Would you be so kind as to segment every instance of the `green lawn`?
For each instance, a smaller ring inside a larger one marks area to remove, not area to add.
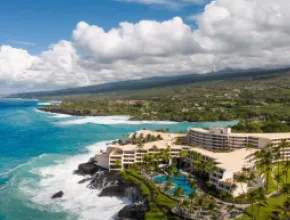
[[[275,209],[275,206],[280,205],[282,205],[284,198],[283,196],[278,196],[280,197],[273,198],[269,198],[267,201],[269,205],[261,208],[256,205],[252,206],[254,207],[254,216],[256,220],[266,220],[271,219],[272,213]],[[250,217],[252,212],[252,208],[250,205],[246,210],[246,214],[236,219],[238,220],[240,220],[253,219]]]
[[[284,200],[284,196],[282,194],[281,196],[273,198],[270,198],[267,200],[268,206],[262,207],[261,208],[256,205],[252,206],[254,207],[254,216],[256,220],[264,220],[271,219],[272,213],[275,210],[275,206],[280,205],[282,205]],[[238,220],[242,220],[251,219],[252,208],[250,205],[246,210],[246,214],[236,219]],[[269,182],[269,186],[268,193],[270,193],[276,190],[277,187],[272,177],[272,175]],[[283,176],[283,180],[280,184],[281,187],[283,183],[286,182],[286,178],[287,177]],[[288,181],[290,184],[290,169],[288,172]],[[278,170],[278,168],[275,168],[274,173],[275,174],[277,174]],[[280,165],[280,172],[281,172],[283,165]],[[278,164],[274,165],[277,166],[277,165]]]

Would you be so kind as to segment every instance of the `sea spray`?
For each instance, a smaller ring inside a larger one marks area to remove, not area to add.
[[[100,191],[96,189],[94,190],[88,188],[84,185],[77,183],[84,178],[82,176],[74,175],[73,172],[77,167],[78,164],[85,162],[99,150],[105,148],[107,142],[101,142],[94,145],[89,146],[90,151],[86,154],[79,155],[68,157],[63,161],[51,166],[35,169],[34,172],[40,177],[40,181],[35,181],[34,183],[25,181],[21,184],[21,189],[25,195],[30,197],[32,202],[46,208],[51,211],[65,211],[70,213],[78,219],[112,219],[115,214],[130,201],[124,199],[120,199],[113,197],[97,197]],[[61,190],[65,193],[62,198],[57,200],[52,200],[50,196]]]

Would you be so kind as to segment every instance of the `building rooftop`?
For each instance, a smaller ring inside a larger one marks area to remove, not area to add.
[[[171,146],[172,149],[181,149],[182,147],[183,146],[176,145],[175,146],[173,141],[165,140],[160,140],[158,141],[157,141],[146,143],[142,146],[142,149],[148,149],[153,148],[154,144],[158,149],[165,149],[169,146]],[[131,144],[124,145],[120,145],[116,144],[117,145],[110,145],[110,147],[113,147],[118,148],[124,150],[133,150],[137,149],[137,145]]]
[[[257,151],[256,149],[250,149],[248,150],[244,148],[240,149],[230,152],[215,152],[200,148],[191,148],[190,151],[193,151],[208,157],[212,158],[217,164],[216,166],[225,170],[239,170],[243,168],[243,167],[247,165],[245,157]]]
[[[155,136],[161,135],[159,136],[161,136],[163,140],[161,140],[145,143],[142,147],[142,148],[147,150],[148,149],[153,148],[154,144],[158,149],[165,149],[169,146],[170,146],[175,149],[181,149],[182,147],[183,146],[175,145],[174,144],[174,139],[178,137],[182,137],[186,135],[185,134],[167,133],[163,132],[159,132],[148,130],[141,130],[136,132],[138,137],[142,133],[144,137],[149,134]],[[137,145],[131,144],[121,145],[117,144],[113,145],[113,144],[109,146],[112,147],[118,148],[124,150],[135,150],[137,147]],[[134,133],[130,134],[131,135]]]
[[[181,137],[186,135],[184,134],[171,133],[161,132],[154,131],[148,130],[143,130],[145,129],[134,132],[137,134],[138,137],[140,134],[143,134],[144,137],[149,134],[155,136],[161,135],[162,139],[167,140],[171,140],[177,137]],[[131,133],[130,136],[134,134],[132,133]]]
[[[280,133],[232,133],[232,132],[228,134],[223,134],[226,135],[240,137],[255,137],[259,138],[276,139],[282,139],[289,138],[290,140],[290,132]],[[217,133],[212,133],[208,130],[200,128],[191,128],[188,130],[197,131],[203,133],[208,133],[215,134]]]

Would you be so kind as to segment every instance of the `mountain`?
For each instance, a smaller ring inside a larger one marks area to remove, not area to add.
[[[25,93],[14,94],[7,97],[30,98],[38,97],[39,98],[61,96],[68,96],[86,94],[96,94],[110,92],[115,92],[133,90],[139,90],[164,87],[171,86],[183,85],[192,83],[197,82],[202,82],[218,80],[231,79],[241,77],[256,76],[274,74],[289,71],[290,67],[284,67],[286,68],[274,69],[261,69],[239,70],[226,70],[218,72],[213,73],[201,74],[192,74],[175,76],[165,77],[158,77],[148,78],[137,80],[132,80],[115,82],[107,83],[99,85],[95,85],[83,87],[63,89],[61,90],[45,91]]]

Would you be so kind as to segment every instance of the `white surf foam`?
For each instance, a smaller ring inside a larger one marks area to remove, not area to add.
[[[38,113],[42,113],[50,115],[47,117],[54,118],[65,118],[74,117],[71,115],[65,114],[55,113],[43,111],[36,108],[33,110]]]
[[[54,115],[48,117],[52,118],[65,118],[74,117],[71,115],[66,114],[54,113],[50,113]]]
[[[108,142],[101,142],[94,145],[88,146],[89,153],[70,157],[55,165],[37,169],[32,173],[36,173],[40,176],[41,180],[33,183],[27,180],[23,180],[20,187],[21,191],[30,198],[32,202],[39,205],[43,208],[47,209],[50,211],[65,211],[82,220],[106,220],[113,219],[116,214],[128,201],[119,199],[114,197],[98,197],[99,191],[86,188],[86,183],[82,184],[77,183],[85,177],[73,175],[72,171],[76,169],[79,164],[85,162],[97,152],[102,149],[105,149]],[[60,199],[54,200],[50,199],[52,195],[61,190],[64,192],[64,196]]]
[[[54,115],[57,113],[53,113],[40,110],[36,108],[34,108],[34,111],[38,113],[48,114],[50,115]]]
[[[44,106],[46,105],[50,105],[59,104],[62,102],[60,101],[50,100],[52,101],[45,101],[41,102],[41,101],[36,104]]]
[[[178,122],[164,121],[132,121],[130,120],[130,116],[86,116],[84,117],[79,117],[75,119],[71,120],[64,121],[60,122],[57,122],[57,124],[64,125],[79,125],[91,123],[98,124],[104,124],[108,125],[117,124],[175,124]]]
[[[54,103],[50,102],[39,102],[38,105],[46,106],[47,105],[52,105]]]

